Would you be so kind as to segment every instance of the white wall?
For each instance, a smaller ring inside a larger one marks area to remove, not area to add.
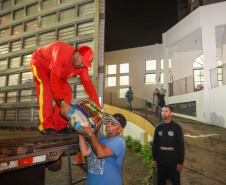
[[[186,52],[174,53],[172,57],[171,56],[172,62],[172,71],[173,79],[174,81],[180,79],[191,76],[193,76],[193,64],[196,58],[200,55],[202,55],[202,50],[198,50],[196,51]],[[217,48],[216,51],[217,55],[222,61],[223,62],[222,52],[222,48]],[[205,58],[204,60],[204,65],[205,63]]]
[[[174,53],[171,59],[172,59],[172,71],[173,79],[174,81],[180,79],[194,75],[193,74],[193,65],[194,61],[198,56],[202,54],[202,51],[198,50],[200,51],[185,52],[179,53]]]
[[[192,119],[203,122],[205,121],[204,114],[204,92],[202,91],[198,91],[196,92],[191,93],[175,96],[173,96],[168,98],[168,104],[174,104],[186,102],[196,101],[196,117],[181,115],[182,117],[186,117]],[[177,115],[179,116],[179,114],[174,114]]]
[[[127,121],[127,124],[123,132],[124,137],[125,136],[129,135],[133,136],[131,137],[135,139],[141,140],[142,145],[143,143],[142,139],[142,134],[146,132],[135,124],[131,122]],[[148,135],[148,141],[152,141],[153,140],[151,136]]]
[[[200,11],[201,10],[197,9],[183,19],[178,23],[166,32],[166,45],[167,47],[171,46],[176,43],[178,42],[192,33],[196,31],[200,28]]]
[[[123,134],[124,136],[128,136],[128,135],[132,136],[133,140],[134,139],[140,140],[141,144],[144,144],[144,139],[143,134],[144,136],[145,131],[135,124],[129,121],[128,120],[125,129],[124,127]],[[148,137],[148,141],[152,141],[153,139],[149,134]],[[103,127],[103,134],[105,134],[105,124]]]
[[[226,86],[222,86],[220,87],[214,88],[209,90],[210,96],[210,119],[212,124],[220,126],[226,128],[226,113],[225,109],[226,103],[226,97],[225,99],[226,93]]]
[[[139,97],[145,98],[151,100],[153,96],[152,96],[154,89],[159,84],[144,84],[145,70],[145,61],[154,59],[158,61],[158,60],[162,58],[162,46],[161,44],[157,44],[155,45],[147,46],[129,49],[126,49],[117,51],[109,52],[105,52],[105,64],[108,65],[118,64],[117,72],[119,72],[119,64],[125,63],[129,63],[129,86],[131,86],[134,93],[134,96]],[[119,78],[120,74],[117,74],[117,83],[116,87],[107,87],[106,84],[106,79],[105,82],[105,91],[109,91],[117,93],[119,88],[123,88],[123,86],[119,86]],[[157,66],[157,70],[152,72],[154,73],[158,70],[159,66]]]

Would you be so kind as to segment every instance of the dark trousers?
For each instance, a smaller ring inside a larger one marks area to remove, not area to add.
[[[161,185],[166,185],[166,181],[168,177],[171,179],[173,185],[180,185],[180,172],[177,171],[176,166],[169,166],[171,167],[165,166],[158,166],[158,183],[156,184]]]
[[[156,116],[160,116],[161,114],[161,113],[160,110],[161,112],[160,106],[162,109],[164,105],[157,105],[156,108]]]
[[[131,112],[132,108],[132,104],[131,106],[132,101],[130,100],[128,100],[127,109],[129,109]]]

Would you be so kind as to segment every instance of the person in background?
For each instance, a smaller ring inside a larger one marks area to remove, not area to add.
[[[83,129],[78,129],[79,137],[79,146],[82,156],[86,157],[90,156],[90,158],[87,175],[86,185],[122,185],[123,181],[121,172],[122,164],[126,148],[126,144],[124,140],[120,135],[126,125],[127,119],[121,114],[115,114],[113,115],[109,115],[108,114],[109,118],[106,124],[105,131],[108,136],[103,136],[97,137],[95,133],[93,133],[91,125],[89,127],[85,127],[80,125]],[[85,138],[87,138],[89,142],[88,145]]]
[[[94,87],[92,82],[89,77],[88,71],[88,67],[91,67],[91,64],[94,54],[91,48],[87,46],[82,46],[75,48],[67,43],[61,42],[55,42],[40,48],[33,53],[31,57],[30,64],[31,70],[34,75],[35,86],[36,94],[38,100],[39,106],[39,116],[40,122],[39,129],[43,135],[66,134],[70,134],[75,132],[67,127],[67,123],[68,113],[69,109],[72,110],[70,106],[71,101],[72,97],[72,90],[70,86],[67,81],[67,79],[79,75],[82,83],[88,95],[93,98],[94,102],[99,106],[99,101]],[[54,112],[53,109],[53,102],[52,98],[54,98],[55,103]]]
[[[127,92],[125,94],[125,100],[128,101],[127,108],[128,109],[131,111],[132,109],[132,104],[131,104],[133,100],[133,93],[132,88],[130,85],[129,90],[127,90]]]
[[[184,138],[182,129],[180,125],[172,120],[171,118],[173,115],[173,109],[169,105],[165,105],[162,110],[162,114],[163,122],[160,123],[156,126],[154,136],[152,149],[153,157],[153,164],[152,162],[153,167],[157,167],[158,169],[158,185],[165,185],[168,177],[170,178],[173,184],[174,185],[180,185],[180,172],[182,171],[183,167],[184,157],[185,153],[184,144]]]
[[[154,92],[154,96],[155,95],[157,96],[157,100],[156,113],[157,118],[160,114],[160,110],[162,110],[159,108],[163,108],[163,107],[165,104],[165,98],[164,98],[166,94],[166,90],[163,88],[163,84],[160,84],[159,87],[155,88]]]

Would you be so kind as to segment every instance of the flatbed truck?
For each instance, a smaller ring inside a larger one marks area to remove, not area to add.
[[[74,134],[64,135],[60,134],[58,135],[44,136],[38,131],[7,130],[0,130],[0,185],[45,185],[45,169],[47,166],[49,170],[53,171],[57,171],[61,169],[61,156],[67,155],[70,162],[70,155],[78,153],[78,134]],[[72,184],[71,179],[71,171],[69,165],[69,184]]]

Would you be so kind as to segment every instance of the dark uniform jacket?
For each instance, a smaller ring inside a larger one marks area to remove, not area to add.
[[[169,122],[171,123],[166,123],[162,122],[157,125],[155,131],[153,142],[152,150],[153,154],[153,159],[157,162],[157,166],[173,166],[177,164],[179,164],[183,165],[184,159],[184,142],[183,133],[182,129],[180,125],[173,121]]]

